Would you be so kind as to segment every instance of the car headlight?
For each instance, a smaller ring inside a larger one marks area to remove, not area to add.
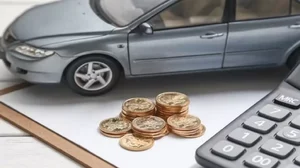
[[[50,56],[54,54],[54,51],[45,50],[36,48],[30,46],[24,45],[22,45],[15,48],[16,53],[17,52],[28,56],[41,58],[44,57]]]

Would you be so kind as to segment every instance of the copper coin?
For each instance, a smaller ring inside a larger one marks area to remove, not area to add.
[[[156,102],[158,106],[169,107],[181,107],[188,106],[190,102],[188,96],[182,93],[176,92],[166,92],[159,94],[156,98]]]
[[[203,125],[202,131],[200,133],[192,135],[183,136],[183,137],[188,138],[197,138],[203,136],[206,130],[206,127]]]
[[[142,132],[158,132],[163,129],[166,125],[166,124],[165,120],[159,117],[155,116],[147,116],[143,117],[141,117],[135,118],[132,122],[132,126],[135,127],[133,128]]]
[[[100,130],[103,132],[110,134],[120,134],[128,132],[131,128],[131,124],[130,121],[127,120],[119,117],[113,117],[115,118],[110,118],[105,120],[100,123]]]
[[[177,130],[191,130],[199,128],[201,125],[201,121],[198,117],[191,115],[182,116],[178,115],[174,115],[170,117],[167,120],[168,125],[173,128]]]
[[[100,130],[100,133],[103,135],[107,137],[114,138],[119,138],[125,135],[126,134],[109,134],[104,132]]]
[[[154,142],[154,139],[152,138],[146,138],[135,136],[132,134],[126,134],[121,138],[119,142],[120,146],[124,148],[125,149],[132,151],[143,151],[149,149],[153,146]]]
[[[122,106],[122,109],[127,112],[140,113],[146,113],[155,109],[155,106],[151,99],[144,98],[132,98],[125,101]]]

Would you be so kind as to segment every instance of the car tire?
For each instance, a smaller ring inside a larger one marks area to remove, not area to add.
[[[293,69],[295,66],[296,65],[299,63],[300,59],[300,48],[298,49],[292,53],[290,57],[288,59],[286,64],[289,69]]]
[[[99,56],[95,55],[97,56],[92,56],[81,58],[72,63],[67,69],[65,75],[66,82],[69,87],[75,92],[81,95],[86,96],[96,96],[104,94],[112,90],[117,83],[120,77],[120,66],[113,60],[103,56]]]

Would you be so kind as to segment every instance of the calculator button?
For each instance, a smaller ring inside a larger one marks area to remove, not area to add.
[[[267,155],[257,152],[256,152],[252,154],[245,160],[245,165],[251,168],[276,168],[279,162],[277,159]]]
[[[293,146],[282,142],[274,139],[270,139],[261,146],[261,148],[262,152],[263,152],[278,158],[280,159],[284,159],[286,158],[293,152],[294,148]]]
[[[265,106],[260,110],[259,111],[259,115],[263,117],[267,118],[271,120],[277,121],[279,122],[284,120],[289,116],[290,112],[289,110],[285,109],[279,107],[274,105],[269,104]]]
[[[300,167],[299,167],[295,165],[290,164],[285,167],[286,168],[300,168]]]
[[[274,102],[277,104],[288,107],[294,109],[298,109],[300,106],[300,100],[296,98],[292,97],[288,95],[281,94],[276,98],[275,98]]]
[[[295,158],[295,163],[298,165],[300,165],[300,154],[299,156]]]
[[[234,142],[244,146],[249,147],[253,146],[259,140],[261,136],[258,134],[242,128],[238,128],[236,129],[228,135],[228,139]]]
[[[293,127],[285,127],[279,131],[276,135],[277,140],[278,139],[286,142],[289,143],[296,145],[300,145],[300,130],[292,128]]]
[[[253,116],[251,117],[244,122],[244,127],[251,130],[259,133],[266,134],[270,132],[276,125],[275,122],[267,120],[267,119],[261,117],[255,116]]]
[[[227,141],[221,141],[215,145],[212,149],[212,153],[213,153],[226,159],[232,160],[236,160],[237,159],[244,153],[245,150],[246,149],[240,146]]]
[[[291,126],[298,128],[300,128],[300,116],[297,116],[296,118],[291,121]]]

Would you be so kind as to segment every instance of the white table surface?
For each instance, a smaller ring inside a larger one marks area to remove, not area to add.
[[[140,168],[142,164],[143,168],[163,167],[182,168],[194,168],[199,167],[196,163],[194,158],[195,150],[203,143],[243,112],[275,88],[281,81],[285,75],[285,70],[273,70],[238,71],[230,72],[216,72],[191,75],[186,75],[137,79],[125,80],[121,80],[118,86],[111,92],[105,95],[93,98],[80,96],[73,93],[67,88],[62,86],[51,86],[41,85],[35,86],[11,93],[1,97],[0,100],[6,103],[26,115],[70,140],[76,143],[106,160],[121,168]],[[195,139],[183,139],[170,135],[161,139],[156,141],[154,146],[150,150],[142,152],[132,152],[122,149],[118,144],[118,139],[107,138],[98,133],[97,129],[100,121],[107,118],[117,116],[120,111],[123,101],[132,97],[147,97],[153,99],[158,94],[165,91],[178,91],[186,94],[191,98],[190,113],[199,116],[207,128],[207,131],[203,137]]]

